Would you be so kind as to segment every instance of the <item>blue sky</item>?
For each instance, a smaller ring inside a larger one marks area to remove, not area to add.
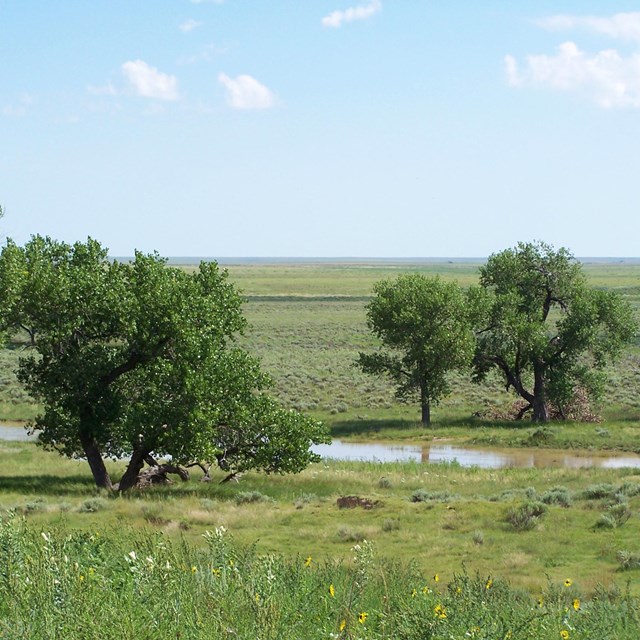
[[[345,256],[398,257],[483,256],[534,238],[568,248],[577,256],[640,256],[640,3],[619,1],[471,0],[162,0],[0,0],[0,201],[6,212],[1,231],[21,243],[37,233],[68,241],[98,238],[115,256],[156,250],[165,256]]]

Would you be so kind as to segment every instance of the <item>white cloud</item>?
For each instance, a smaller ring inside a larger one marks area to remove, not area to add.
[[[628,13],[619,13],[609,17],[583,16],[557,15],[536,21],[538,25],[549,30],[560,30],[583,29],[602,34],[617,39],[629,41],[640,42],[640,12],[630,12]]]
[[[640,108],[640,54],[636,53],[628,56],[622,56],[615,50],[604,50],[594,54],[589,54],[583,51],[573,42],[566,42],[559,46],[555,55],[527,55],[525,67],[520,71],[517,61],[511,56],[504,57],[508,83],[512,86],[527,86],[582,93],[604,108],[624,107]]]
[[[177,85],[177,78],[171,75],[165,74],[152,67],[142,60],[124,62],[121,68],[126,79],[133,87],[138,96],[170,101],[179,99]]]
[[[202,22],[192,19],[188,19],[179,25],[179,29],[184,33],[188,33],[192,31],[198,27],[202,26]]]
[[[373,0],[368,4],[349,8],[345,10],[336,10],[321,19],[322,26],[337,28],[346,23],[358,20],[363,20],[370,17],[382,10],[382,5],[380,0]]]
[[[28,108],[34,103],[34,99],[30,94],[24,93],[19,96],[17,104],[8,104],[3,107],[1,112],[3,116],[14,117],[22,117],[26,115]]]
[[[276,102],[275,95],[264,85],[251,76],[247,75],[240,75],[233,79],[221,72],[218,77],[219,82],[227,89],[227,103],[232,107],[238,109],[266,109],[275,106]]]

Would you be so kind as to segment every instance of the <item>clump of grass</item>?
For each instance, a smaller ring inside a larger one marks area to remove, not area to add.
[[[346,526],[343,526],[338,529],[337,535],[340,540],[344,542],[362,542],[366,537],[362,531],[356,530]]]
[[[215,510],[217,506],[217,502],[208,498],[204,498],[200,500],[200,505],[204,510],[209,511],[213,511]]]
[[[476,530],[472,532],[472,539],[475,545],[480,545],[484,544],[484,533],[480,530]]]
[[[528,501],[517,507],[511,507],[507,513],[506,519],[516,531],[527,531],[536,527],[539,522],[541,517],[546,513],[547,507],[544,503],[536,501]]]
[[[254,503],[261,503],[274,502],[273,498],[262,493],[258,491],[247,491],[238,493],[235,497],[235,501],[238,505]]]
[[[595,500],[609,498],[613,498],[618,491],[618,490],[613,484],[605,483],[601,483],[589,486],[577,494],[576,498],[584,500]]]
[[[434,491],[430,492],[423,489],[416,489],[411,496],[411,502],[450,502],[455,496],[447,491]]]
[[[569,508],[572,504],[571,494],[565,487],[553,487],[540,496],[540,501],[548,505],[558,505],[564,508]]]
[[[629,570],[636,569],[640,568],[640,554],[636,553],[629,552],[628,550],[619,550],[617,553],[617,559],[620,565],[621,570]]]
[[[94,513],[105,509],[107,505],[107,501],[105,499],[98,497],[85,500],[78,508],[78,512],[83,513]]]
[[[44,511],[46,505],[44,499],[40,498],[36,499],[25,503],[25,504],[18,508],[18,511],[24,515],[28,515],[30,514]]]
[[[400,522],[398,519],[388,518],[383,521],[381,529],[385,532],[389,532],[396,531],[400,529]]]
[[[533,446],[544,445],[548,444],[552,442],[556,439],[556,435],[554,431],[547,426],[543,426],[536,429],[532,431],[529,435],[528,440],[528,444]]]
[[[379,479],[377,484],[378,488],[385,489],[389,489],[393,487],[393,485],[390,479],[384,476]]]
[[[294,500],[294,505],[297,509],[301,509],[305,506],[313,502],[317,502],[318,498],[316,494],[312,493],[303,493]]]
[[[623,526],[628,521],[631,516],[631,512],[627,503],[623,502],[610,506],[600,517],[595,526],[598,528],[614,529]]]
[[[142,506],[143,519],[147,522],[154,525],[166,525],[169,521],[167,518],[163,517],[161,509],[158,505],[153,505],[149,506]]]

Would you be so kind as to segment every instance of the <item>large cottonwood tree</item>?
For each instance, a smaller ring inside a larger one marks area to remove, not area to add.
[[[378,281],[374,286],[374,297],[367,306],[367,322],[370,329],[382,342],[380,349],[374,353],[360,353],[358,363],[363,372],[374,374],[387,374],[396,384],[396,396],[403,398],[418,397],[421,409],[421,421],[425,426],[431,423],[431,408],[450,392],[449,373],[467,366],[473,352],[473,336],[466,297],[457,284],[418,274],[403,274],[395,279]]]
[[[154,465],[158,457],[171,456],[174,466],[199,461],[216,462],[229,473],[259,468],[268,472],[297,472],[318,457],[310,452],[310,444],[328,441],[323,425],[280,406],[265,393],[270,383],[257,361],[236,343],[235,338],[246,327],[241,296],[215,263],[202,263],[194,273],[169,267],[160,256],[137,253],[131,264],[109,260],[106,249],[93,239],[71,245],[35,235],[23,248],[9,240],[0,255],[0,316],[7,328],[29,327],[33,345],[20,360],[18,378],[43,408],[33,424],[42,445],[70,457],[86,457],[97,486],[111,489],[115,486],[104,463],[106,458],[123,458],[129,461],[118,487],[122,492],[135,484],[145,463]]]
[[[564,408],[570,405],[578,388],[594,397],[603,390],[603,369],[634,336],[637,329],[631,306],[616,293],[588,288],[581,264],[564,248],[556,250],[543,242],[524,243],[492,255],[480,270],[480,288],[474,292],[478,314],[477,323],[477,344],[474,362],[476,380],[483,380],[490,370],[496,370],[503,377],[507,389],[513,389],[526,403],[520,415],[531,411],[533,421],[549,421],[551,405],[562,415]]]

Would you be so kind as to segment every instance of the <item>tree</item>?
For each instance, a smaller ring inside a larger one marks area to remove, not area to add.
[[[615,292],[589,289],[579,262],[564,248],[557,250],[541,242],[519,244],[514,248],[492,255],[480,270],[480,289],[474,292],[478,310],[476,354],[474,360],[475,380],[483,380],[490,370],[497,370],[503,378],[507,389],[513,389],[526,403],[519,417],[531,410],[533,421],[546,422],[550,417],[550,406],[555,407],[561,415],[579,389],[585,390],[591,397],[597,397],[603,388],[603,369],[633,337],[637,329],[631,307]]]
[[[427,426],[431,421],[431,407],[450,392],[448,374],[467,365],[473,350],[473,338],[465,296],[456,283],[446,283],[437,278],[429,278],[419,274],[406,274],[392,280],[382,280],[374,285],[375,296],[367,306],[367,323],[372,332],[383,342],[379,352],[371,354],[360,353],[358,363],[363,372],[374,374],[386,374],[397,384],[396,395],[401,398],[418,396],[420,402],[422,423]]]
[[[35,235],[23,248],[9,241],[0,255],[0,290],[3,324],[11,329],[19,325],[32,328],[33,347],[19,362],[18,377],[43,408],[32,427],[38,430],[40,444],[70,457],[86,457],[98,487],[115,488],[105,465],[105,458],[128,458],[128,465],[118,487],[123,492],[135,484],[145,464],[156,465],[159,457],[171,456],[173,468],[200,461],[215,462],[231,473],[257,468],[269,472],[296,472],[318,458],[308,450],[311,444],[328,441],[324,426],[297,413],[284,410],[265,394],[271,381],[260,369],[258,361],[237,345],[235,339],[247,325],[241,310],[242,298],[215,263],[201,263],[195,274],[169,267],[160,256],[137,253],[131,264],[108,260],[107,251],[95,240],[69,245]]]

